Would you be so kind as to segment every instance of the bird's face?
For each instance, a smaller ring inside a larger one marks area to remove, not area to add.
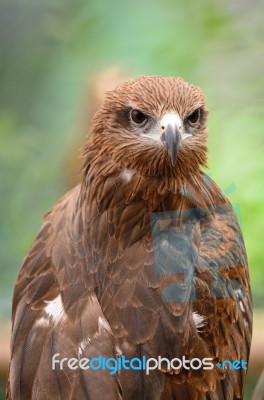
[[[194,109],[196,110],[192,110],[190,114],[184,115],[180,115],[177,111],[172,108],[156,114],[152,115],[146,111],[142,112],[139,108],[135,108],[131,107],[129,114],[129,121],[131,126],[131,130],[142,139],[145,141],[146,146],[158,146],[164,149],[164,151],[168,153],[172,166],[176,165],[178,153],[179,149],[185,145],[187,140],[191,141],[194,135],[198,135],[201,121],[201,115],[203,111],[201,105]]]
[[[101,138],[104,143],[108,143],[108,150],[114,154],[118,154],[119,148],[119,159],[123,161],[124,165],[131,168],[139,169],[148,174],[160,175],[169,169],[190,172],[195,168],[206,164],[206,146],[207,134],[206,123],[207,111],[205,107],[205,99],[200,89],[183,81],[179,78],[167,78],[152,76],[154,77],[142,77],[135,80],[128,81],[119,86],[112,92],[108,94],[102,110],[97,114],[95,126],[104,127],[97,132],[97,140]]]

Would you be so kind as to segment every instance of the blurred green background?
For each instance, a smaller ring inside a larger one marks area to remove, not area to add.
[[[76,178],[74,159],[78,157],[77,148],[88,129],[88,121],[96,102],[90,93],[102,90],[98,77],[106,71],[120,71],[121,76],[133,76],[142,74],[179,75],[201,87],[204,91],[208,100],[210,137],[209,142],[209,172],[213,178],[228,195],[231,201],[239,205],[241,222],[249,257],[254,304],[258,311],[259,322],[262,317],[261,308],[264,304],[263,239],[264,151],[263,121],[264,81],[264,28],[263,19],[264,5],[262,0],[202,0],[196,3],[192,0],[178,1],[173,0],[155,1],[89,0],[0,0],[0,240],[0,318],[3,338],[8,337],[12,290],[21,263],[40,226],[43,215]],[[257,376],[252,373],[249,380],[247,400]],[[263,338],[262,327],[258,326],[259,338]],[[95,94],[95,99],[101,95]]]

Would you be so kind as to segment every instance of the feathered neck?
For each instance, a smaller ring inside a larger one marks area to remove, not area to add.
[[[220,190],[216,185],[208,176],[198,169],[186,172],[181,170],[169,171],[165,175],[160,174],[156,175],[144,174],[145,171],[136,169],[133,163],[123,165],[121,157],[120,159],[111,152],[107,152],[103,145],[100,150],[97,141],[93,141],[85,146],[83,153],[84,160],[83,171],[83,177],[81,189],[82,196],[87,197],[87,194],[90,199],[96,198],[97,203],[104,209],[103,204],[108,204],[115,201],[114,197],[116,194],[116,201],[122,201],[128,204],[136,198],[144,199],[150,212],[154,211],[164,199],[177,195],[185,199],[190,207],[214,207],[218,204],[226,202]],[[127,170],[131,173],[129,179],[124,179],[124,174]]]
[[[85,160],[84,167],[91,162],[91,154],[93,160],[96,158],[104,158],[108,154],[112,166],[118,165],[124,168],[134,170],[146,177],[170,177],[177,180],[180,176],[187,176],[191,174],[199,174],[199,166],[206,166],[207,159],[206,156],[206,147],[200,146],[199,150],[188,155],[181,148],[179,149],[178,162],[174,168],[170,161],[169,156],[162,147],[157,146],[146,148],[146,143],[123,133],[117,138],[110,140],[104,136],[99,137],[97,136],[89,143],[84,147],[83,156]],[[95,150],[96,156],[92,155]]]

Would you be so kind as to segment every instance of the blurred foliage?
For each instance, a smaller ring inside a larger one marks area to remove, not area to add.
[[[98,72],[113,66],[121,67],[129,75],[150,74],[179,75],[203,88],[207,96],[210,113],[209,167],[211,175],[223,189],[237,187],[229,196],[232,202],[239,204],[251,270],[251,276],[255,305],[263,304],[264,298],[263,288],[264,282],[262,240],[264,210],[262,206],[264,164],[262,160],[263,144],[263,102],[264,64],[262,43],[264,27],[262,19],[263,5],[261,1],[239,0],[233,2],[210,0],[193,1],[153,0],[126,2],[119,0],[93,2],[89,0],[0,0],[0,194],[1,198],[0,221],[0,287],[1,315],[9,317],[12,290],[19,267],[40,225],[42,215],[50,208],[67,187],[65,179],[65,163],[79,119],[79,111],[85,88],[92,83]]]
[[[0,400],[5,400],[5,386],[4,384],[0,382]]]

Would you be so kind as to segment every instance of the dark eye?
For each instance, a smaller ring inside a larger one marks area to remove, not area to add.
[[[139,110],[133,109],[130,114],[131,120],[136,124],[140,125],[147,121],[147,116]]]
[[[199,122],[201,113],[201,109],[199,108],[196,109],[196,110],[187,117],[187,121],[191,123],[191,124],[195,124]]]

